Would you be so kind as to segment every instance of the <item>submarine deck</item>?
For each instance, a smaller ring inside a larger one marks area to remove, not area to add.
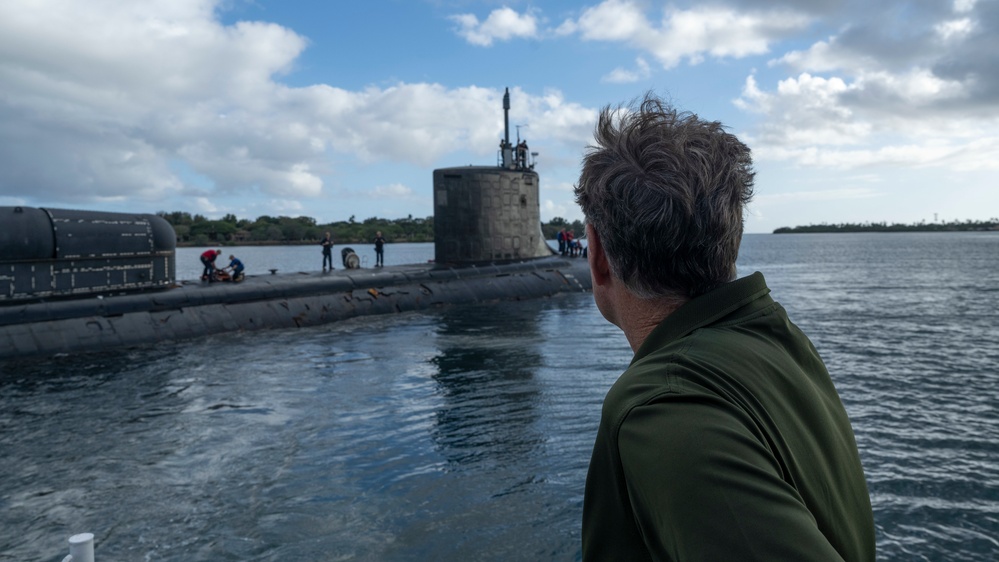
[[[0,357],[7,357],[92,351],[171,340],[187,339],[215,333],[317,325],[358,316],[389,313],[493,300],[541,298],[567,292],[587,292],[592,288],[586,259],[555,256],[510,263],[449,267],[430,264],[398,265],[372,269],[337,269],[327,272],[308,272],[249,275],[240,283],[181,281],[171,288],[128,294],[0,305]]]

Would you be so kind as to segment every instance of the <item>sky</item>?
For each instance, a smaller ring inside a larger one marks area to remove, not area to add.
[[[542,220],[583,218],[572,193],[600,108],[625,105],[651,91],[679,108],[722,123],[753,150],[757,193],[746,211],[746,232],[770,232],[777,227],[815,224],[985,220],[999,216],[999,0],[840,1],[836,0],[561,1],[415,0],[315,1],[287,0],[6,0],[0,3],[0,205],[130,212],[184,211],[209,217],[310,216],[319,222],[432,216],[432,173],[435,168],[495,164],[503,129],[502,95],[510,88],[510,140],[524,139],[537,155]]]

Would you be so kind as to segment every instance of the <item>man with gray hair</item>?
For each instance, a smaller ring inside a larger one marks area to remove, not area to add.
[[[761,272],[736,280],[736,261],[743,232],[743,209],[753,196],[754,173],[749,149],[720,125],[674,109],[650,92],[637,107],[602,110],[595,131],[596,144],[586,154],[575,196],[585,215],[594,300],[603,316],[622,330],[635,356],[607,394],[587,476],[583,514],[583,560],[875,560],[875,545],[872,509],[855,439],[845,408],[816,349],[772,297]]]

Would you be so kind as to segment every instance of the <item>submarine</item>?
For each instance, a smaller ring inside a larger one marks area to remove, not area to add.
[[[176,236],[170,223],[156,215],[23,207],[0,207],[0,359],[82,353],[197,338],[222,333],[315,326],[359,316],[405,312],[474,303],[541,298],[592,290],[587,259],[559,255],[549,247],[541,231],[539,188],[540,178],[525,142],[510,143],[509,118],[509,89],[503,95],[504,129],[496,165],[451,167],[433,170],[435,262],[362,269],[349,251],[342,255],[346,268],[329,273],[312,272],[248,275],[237,284],[176,280]]]

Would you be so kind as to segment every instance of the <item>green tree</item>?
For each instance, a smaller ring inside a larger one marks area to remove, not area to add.
[[[282,220],[280,227],[283,241],[298,241],[304,239],[306,226],[293,219],[288,219],[286,220]]]
[[[395,242],[433,242],[434,217],[414,218],[411,214],[404,218],[391,220],[377,217],[370,217],[359,223],[353,215],[346,221],[334,222],[320,225],[314,218],[305,216],[294,217],[261,215],[254,220],[240,219],[230,212],[218,220],[210,220],[202,215],[194,215],[184,212],[171,212],[159,211],[158,214],[173,226],[179,243],[197,243],[202,245],[212,243],[231,243],[237,239],[260,243],[268,242],[281,243],[306,243],[319,240],[326,231],[332,231],[338,243],[370,243],[377,231],[381,231],[388,241]]]
[[[190,226],[185,224],[180,224],[176,225],[172,225],[178,242],[185,242],[189,240],[190,236]]]

